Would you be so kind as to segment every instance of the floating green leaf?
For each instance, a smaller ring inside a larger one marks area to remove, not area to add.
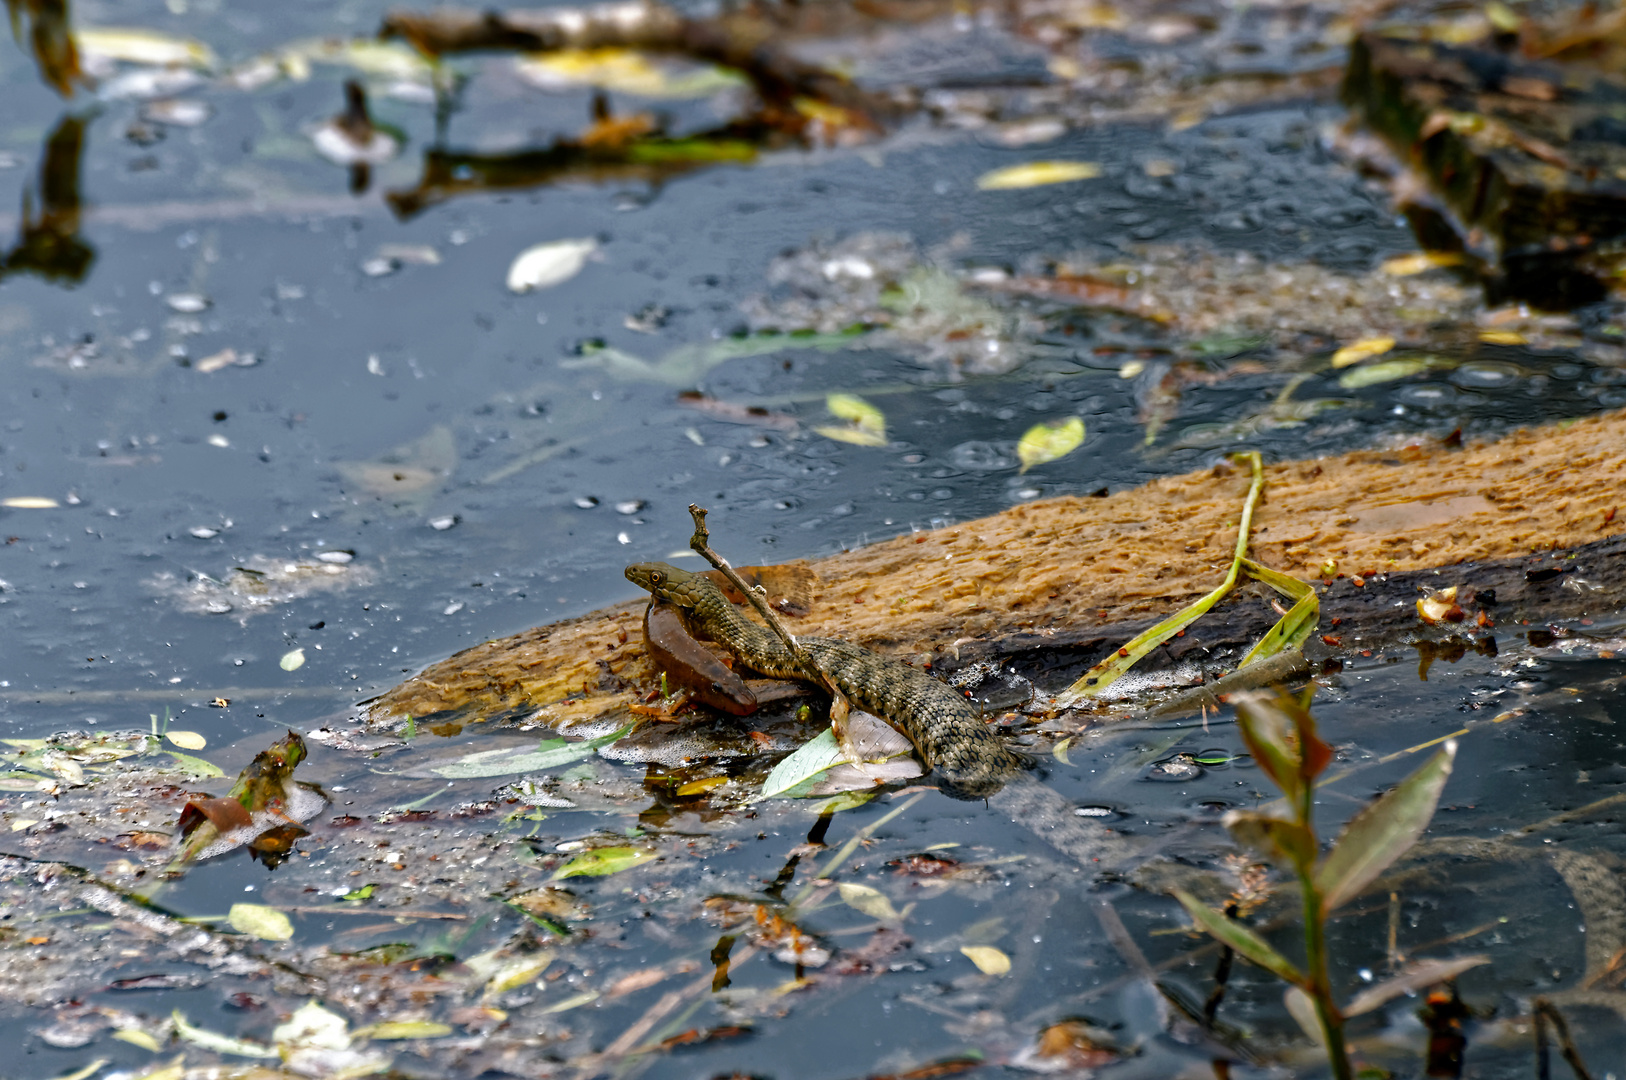
[[[1335,846],[1315,874],[1315,884],[1322,896],[1324,913],[1332,911],[1355,896],[1416,843],[1429,823],[1453,766],[1457,743],[1451,739],[1427,762],[1381,798],[1361,810],[1345,828]]]
[[[819,815],[831,814],[865,805],[875,798],[875,793],[871,791],[850,790],[841,792],[820,805],[817,811]]]
[[[278,662],[282,670],[290,672],[296,670],[304,664],[306,659],[303,648],[297,648],[284,654]]]
[[[1031,467],[1060,459],[1070,453],[1081,444],[1085,436],[1085,424],[1078,416],[1053,424],[1042,423],[1034,425],[1022,437],[1017,448],[1017,454],[1022,463],[1021,472],[1025,473]]]
[[[523,751],[507,748],[474,753],[442,766],[432,767],[429,771],[435,775],[450,779],[469,779],[538,771],[557,767],[593,755],[599,748],[612,744],[632,730],[635,724],[627,724],[604,736],[573,743],[557,740],[546,740],[536,749]]]
[[[978,190],[999,190],[1027,188],[1095,178],[1101,176],[1101,167],[1095,163],[1078,161],[1036,161],[990,171],[979,177],[976,183]]]
[[[287,940],[293,936],[294,929],[286,914],[274,907],[240,902],[233,904],[228,915],[228,921],[234,930],[267,941]]]
[[[176,751],[166,751],[190,776],[198,778],[222,777],[226,775],[222,769],[203,759]]]
[[[376,887],[374,884],[369,883],[342,895],[340,899],[346,901],[364,901],[371,898]]]
[[[1338,380],[1339,386],[1346,390],[1353,390],[1410,377],[1428,369],[1430,365],[1424,359],[1408,358],[1384,361],[1360,366],[1344,373]]]
[[[777,764],[764,782],[760,797],[767,798],[781,796],[813,777],[846,760],[845,756],[831,729],[827,728]]]
[[[814,428],[815,432],[831,439],[864,446],[886,446],[887,440],[884,414],[876,407],[856,395],[841,393],[833,393],[827,396],[827,409],[833,415],[848,422],[848,426],[825,425]]]
[[[574,857],[552,875],[552,881],[575,876],[607,876],[626,870],[657,858],[655,853],[646,849],[627,846],[618,846],[594,849],[582,852]]]

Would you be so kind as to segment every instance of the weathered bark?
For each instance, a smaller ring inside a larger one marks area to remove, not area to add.
[[[1256,517],[1251,553],[1257,561],[1305,580],[1333,579],[1322,600],[1320,655],[1378,647],[1411,635],[1452,650],[1486,637],[1536,629],[1536,624],[1620,610],[1626,591],[1626,449],[1626,414],[1619,411],[1460,449],[1431,444],[1267,466],[1265,500]],[[1214,587],[1228,564],[1247,474],[1223,467],[1160,480],[1103,498],[1064,498],[1019,505],[989,518],[899,538],[815,563],[821,583],[810,614],[790,623],[793,633],[840,637],[911,660],[949,667],[986,659],[1013,660],[1033,674],[1053,673],[1050,686]],[[622,712],[651,680],[641,641],[642,600],[479,645],[431,667],[372,702],[367,715],[376,724],[443,714],[488,718],[535,713],[558,725]],[[1264,598],[1244,591],[1161,650],[1154,663],[1245,649],[1277,617]],[[1416,616],[1419,588],[1458,585],[1467,622],[1427,628]],[[1494,626],[1477,625],[1481,609]]]

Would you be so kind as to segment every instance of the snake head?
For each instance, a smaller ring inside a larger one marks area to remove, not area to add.
[[[674,590],[682,587],[693,577],[691,573],[661,562],[646,562],[632,564],[626,567],[624,573],[628,580],[655,596],[670,600],[674,599]]]

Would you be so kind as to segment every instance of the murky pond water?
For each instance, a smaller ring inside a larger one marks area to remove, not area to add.
[[[1061,1020],[1088,1018],[1103,1068],[1122,1076],[1208,1075],[1225,1048],[1170,1017],[1145,965],[1200,1011],[1216,958],[1156,883],[1079,864],[1011,813],[908,791],[821,818],[817,802],[747,802],[745,785],[681,790],[702,775],[678,751],[586,758],[522,801],[498,779],[442,781],[428,765],[482,745],[423,732],[406,747],[312,738],[298,775],[330,798],[286,860],[218,856],[133,906],[190,790],[214,792],[288,730],[311,734],[425,665],[472,644],[629,597],[621,567],[684,548],[691,500],[709,506],[716,545],[742,564],[810,557],[1055,494],[1114,490],[1203,465],[1242,445],[1286,459],[1464,430],[1471,438],[1626,404],[1611,308],[1558,317],[1491,311],[1449,273],[1396,270],[1417,245],[1382,193],[1328,149],[1340,113],[1327,93],[1268,101],[1229,114],[1059,126],[1039,143],[985,119],[967,103],[963,67],[1018,87],[1046,76],[1046,53],[1030,39],[972,25],[893,45],[897,69],[936,86],[938,109],[858,148],[787,149],[658,183],[614,179],[465,194],[398,217],[385,195],[417,186],[426,148],[505,154],[582,128],[591,92],[537,90],[500,55],[459,61],[468,79],[441,132],[425,84],[368,70],[375,116],[407,139],[357,195],[309,137],[339,107],[355,62],[248,86],[204,74],[177,88],[55,97],[14,48],[0,64],[0,207],[22,207],[0,233],[26,232],[54,169],[79,178],[78,271],[0,277],[0,634],[0,736],[190,731],[227,779],[199,780],[167,753],[71,767],[35,756],[42,780],[0,792],[0,1032],[10,1077],[58,1077],[96,1060],[133,1076],[184,1051],[187,1067],[255,1059],[176,1034],[170,1017],[263,1046],[303,1001],[318,998],[355,1028],[403,1019],[447,1025],[435,1037],[376,1040],[345,1067],[391,1059],[402,1075],[865,1076],[922,1068],[1057,1068],[1033,1046]],[[1430,843],[1382,902],[1334,923],[1335,980],[1352,993],[1399,957],[1483,950],[1492,962],[1463,976],[1474,1076],[1528,1075],[1527,1001],[1569,992],[1578,1041],[1594,1063],[1616,1056],[1626,909],[1618,888],[1620,642],[1602,624],[1419,672],[1409,649],[1363,658],[1324,680],[1317,715],[1346,775],[1323,792],[1326,832],[1416,765],[1419,746],[1469,728]],[[1222,867],[1221,813],[1269,797],[1228,721],[1089,731],[1039,773],[1061,813],[1106,822],[1191,866]],[[244,11],[171,4],[75,6],[79,24],[144,26],[203,40],[234,66],[299,39],[372,33],[380,5]],[[1271,978],[1239,967],[1221,1014],[1262,1057],[1307,1061]],[[1414,1075],[1427,1034],[1403,1002],[1353,1028],[1368,1059]],[[509,266],[529,246],[590,239],[580,270],[550,288],[511,292]],[[284,910],[294,935],[276,943],[227,934],[181,945],[188,917],[216,931],[243,900]],[[1062,459],[1021,471],[1016,444],[1037,421],[1083,418],[1085,441]],[[1093,164],[1090,180],[983,191],[978,178],[1036,158]],[[833,394],[859,395],[885,416],[881,446],[826,438]],[[602,877],[554,878],[581,850],[621,848],[653,859]],[[739,102],[736,90],[668,105],[674,131],[705,129]],[[1335,347],[1400,329],[1389,367],[1332,365]],[[812,731],[787,719],[769,733],[778,752]],[[1040,279],[1086,282],[1068,296],[1036,286]],[[727,726],[688,757],[743,735]]]

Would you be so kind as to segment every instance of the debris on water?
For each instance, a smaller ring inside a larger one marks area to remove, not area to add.
[[[450,529],[459,523],[460,519],[459,515],[442,515],[429,520],[428,525],[436,531],[445,531]]]
[[[359,82],[351,79],[345,83],[346,109],[311,131],[312,143],[319,154],[335,164],[353,168],[383,164],[398,154],[404,142],[400,136],[375,124],[370,115],[365,91]]]
[[[181,127],[196,127],[207,121],[213,114],[213,108],[205,102],[192,99],[172,99],[148,101],[141,110],[141,117],[148,122]]]
[[[524,293],[558,285],[577,275],[585,266],[589,256],[597,250],[599,242],[591,237],[548,242],[528,248],[515,258],[508,271],[507,287],[511,292]]]
[[[874,405],[855,395],[836,392],[826,397],[826,408],[832,415],[846,422],[843,426],[823,425],[813,428],[815,432],[828,438],[861,446],[880,447],[888,444],[885,415]]]
[[[1035,466],[1055,461],[1069,454],[1083,443],[1085,435],[1085,425],[1080,417],[1072,417],[1054,424],[1039,423],[1024,433],[1017,447],[1017,455],[1022,463],[1021,473]]]
[[[210,299],[201,293],[191,292],[169,294],[165,299],[166,304],[175,312],[183,314],[195,314],[207,310],[211,305]]]
[[[997,169],[984,174],[977,179],[976,185],[979,190],[988,191],[1030,188],[1097,178],[1101,175],[1101,167],[1095,163],[1078,161],[1038,161]]]
[[[361,563],[320,559],[282,559],[254,554],[218,578],[195,571],[182,575],[172,571],[162,572],[147,580],[147,587],[170,600],[181,611],[204,614],[217,614],[236,609],[243,621],[258,613],[304,597],[340,592],[373,582],[373,571]],[[191,534],[201,539],[213,538],[201,535],[214,527],[201,527]]]
[[[211,373],[233,366],[244,367],[253,366],[258,363],[258,358],[252,353],[241,352],[229,347],[190,363],[194,369],[204,373]]]

